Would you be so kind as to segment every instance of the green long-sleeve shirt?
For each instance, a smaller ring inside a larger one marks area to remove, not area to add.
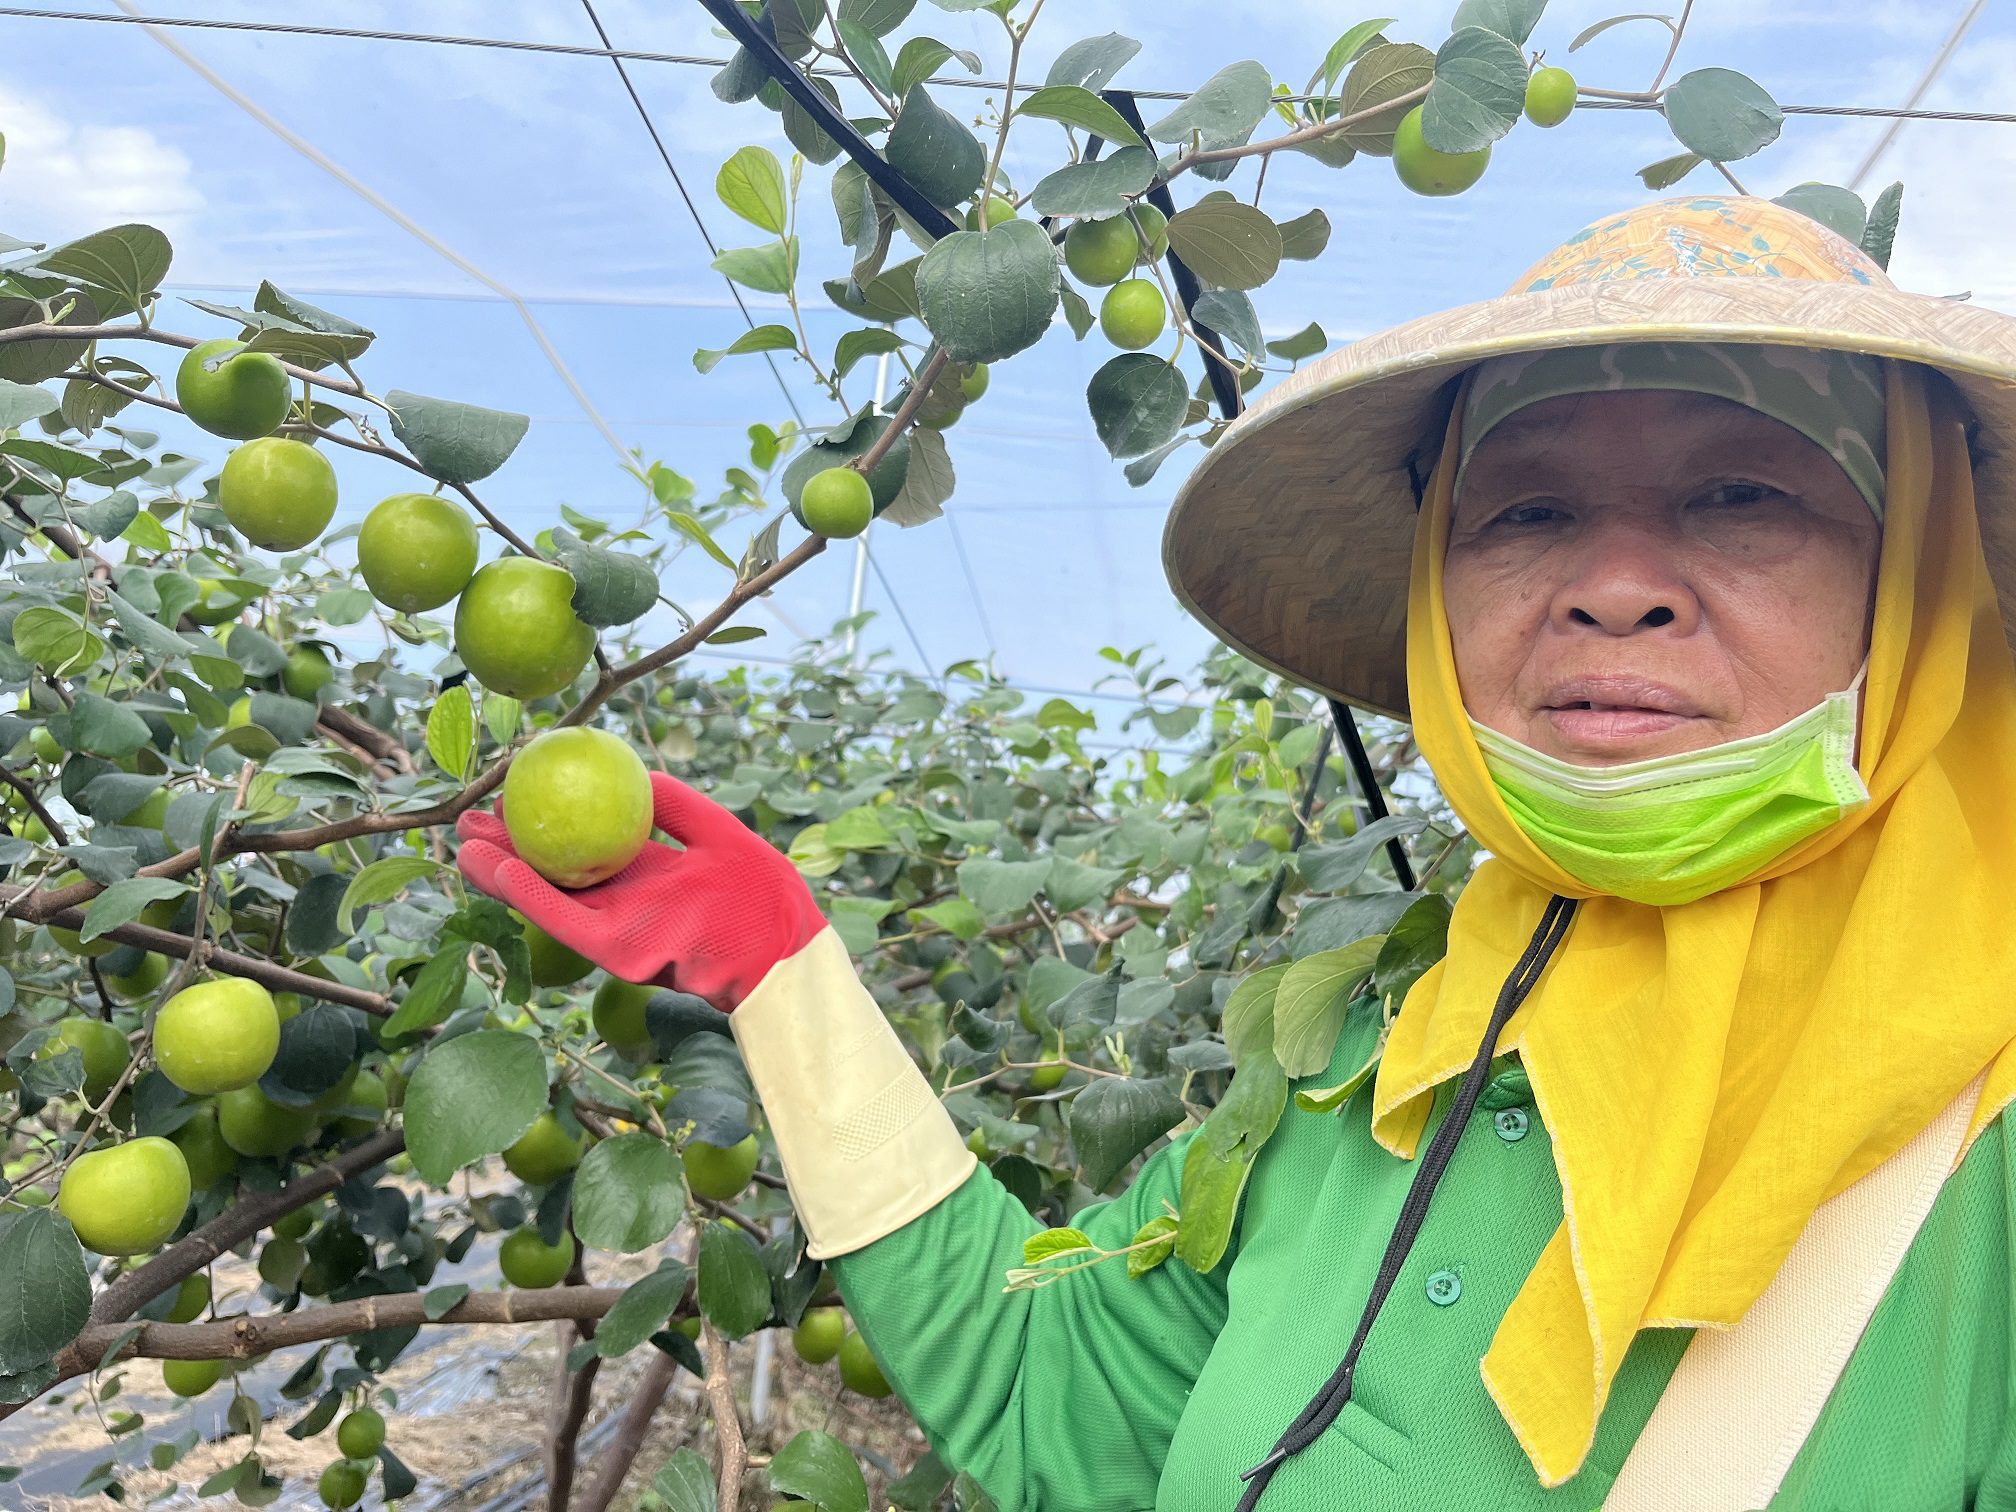
[[[1363,1091],[1336,1116],[1289,1108],[1254,1168],[1230,1251],[1208,1276],[1172,1260],[1135,1282],[1111,1261],[1034,1292],[1001,1293],[1003,1277],[1040,1224],[983,1168],[940,1204],[877,1243],[834,1260],[843,1297],[870,1347],[944,1461],[971,1473],[1008,1512],[1233,1512],[1244,1488],[1238,1473],[1259,1461],[1336,1365],[1356,1324],[1415,1167],[1375,1145]],[[1424,1228],[1362,1354],[1352,1399],[1318,1442],[1283,1464],[1260,1502],[1261,1512],[1447,1512],[1460,1508],[1594,1510],[1599,1505],[1691,1336],[1684,1330],[1648,1330],[1624,1361],[1586,1467],[1564,1486],[1544,1491],[1484,1388],[1477,1369],[1500,1319],[1563,1215],[1558,1175],[1524,1072],[1502,1060],[1437,1192]],[[2016,1512],[2016,1442],[2012,1442],[2012,1166],[2003,1119],[1984,1132],[1941,1194],[1782,1488],[1771,1512]],[[1123,1245],[1177,1193],[1187,1133],[1153,1156],[1125,1194],[1080,1212],[1074,1223],[1107,1249]],[[1329,1068],[1295,1085],[1328,1085],[1364,1061],[1367,1038],[1347,1030]]]

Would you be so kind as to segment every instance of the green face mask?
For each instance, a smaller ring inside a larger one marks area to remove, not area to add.
[[[1862,674],[1850,686],[1771,732],[1680,754],[1607,767],[1582,767],[1554,758],[1470,720],[1495,788],[1525,833],[1564,871],[1603,893],[1659,906],[1686,903],[1740,882],[1870,799],[1854,763]]]

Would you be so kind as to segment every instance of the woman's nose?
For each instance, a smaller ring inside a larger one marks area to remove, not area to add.
[[[1614,520],[1592,529],[1578,547],[1569,577],[1560,584],[1550,605],[1550,618],[1556,629],[1622,636],[1654,630],[1686,635],[1697,627],[1700,611],[1699,600],[1675,567],[1674,544],[1665,533],[1631,520]]]

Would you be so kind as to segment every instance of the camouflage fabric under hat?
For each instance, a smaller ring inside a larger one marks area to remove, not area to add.
[[[1477,444],[1497,424],[1530,404],[1564,395],[1623,390],[1677,390],[1711,395],[1740,403],[1792,427],[1831,455],[1881,520],[1884,496],[1885,380],[1883,359],[1855,353],[1758,344],[1674,342],[1642,342],[1565,348],[1495,357],[1480,364],[1468,377],[1464,390],[1458,482]]]

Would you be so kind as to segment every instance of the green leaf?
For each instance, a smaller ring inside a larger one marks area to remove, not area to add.
[[[283,318],[316,333],[354,338],[363,337],[367,347],[375,334],[363,326],[285,293],[268,281],[262,281],[254,300],[254,310]],[[365,348],[360,346],[353,355],[360,355]]]
[[[1389,930],[1373,968],[1374,991],[1382,1004],[1390,1002],[1396,1011],[1416,981],[1446,954],[1448,929],[1452,911],[1448,900],[1439,894],[1429,894],[1412,905]]]
[[[1351,991],[1372,969],[1387,938],[1382,935],[1360,940],[1341,948],[1312,955],[1292,963],[1279,985],[1274,1008],[1274,1053],[1284,1072],[1292,1078],[1322,1070],[1330,1061]]]
[[[1282,256],[1284,260],[1310,261],[1319,258],[1328,245],[1332,228],[1328,216],[1320,209],[1313,209],[1290,221],[1278,224],[1282,240]]]
[[[467,1298],[472,1288],[462,1282],[432,1288],[423,1295],[423,1314],[431,1321],[439,1321]]]
[[[719,170],[716,181],[717,194],[725,206],[743,219],[772,234],[782,236],[786,230],[788,215],[784,175],[776,156],[767,149],[754,145],[741,147]]]
[[[631,623],[649,611],[658,600],[658,580],[655,569],[644,558],[588,544],[563,527],[552,530],[555,553],[576,581],[570,605],[579,619],[592,626],[607,627]]]
[[[436,765],[458,783],[466,781],[469,761],[474,749],[475,732],[473,707],[467,684],[461,683],[443,691],[428,715],[425,732],[427,748]]]
[[[872,35],[878,37],[886,36],[906,20],[914,8],[915,0],[841,0],[837,18],[857,25]]]
[[[490,476],[508,459],[530,427],[529,417],[395,390],[384,396],[392,415],[392,430],[429,476],[449,484],[469,484]]]
[[[1436,56],[1423,46],[1411,43],[1390,43],[1372,47],[1362,54],[1346,76],[1338,108],[1339,117],[1354,116],[1432,85]],[[1336,138],[1359,152],[1384,157],[1392,156],[1394,133],[1411,104],[1397,104],[1335,134]]]
[[[352,1020],[353,1010],[326,1003],[314,1003],[281,1025],[278,1050],[273,1061],[258,1081],[259,1089],[274,1101],[289,1107],[304,1107],[332,1092],[351,1071],[357,1059],[362,1031]]]
[[[1046,1228],[1026,1238],[1023,1244],[1023,1265],[1033,1267],[1054,1256],[1091,1251],[1094,1247],[1093,1242],[1083,1231],[1073,1227]]]
[[[1221,1012],[1221,1031],[1234,1062],[1241,1062],[1256,1051],[1271,1051],[1273,1044],[1273,1015],[1280,985],[1289,968],[1287,962],[1252,972],[1235,986]]]
[[[1257,1154],[1271,1136],[1287,1103],[1288,1079],[1271,1053],[1262,1052],[1243,1058],[1224,1099],[1213,1109],[1186,1152],[1179,1195],[1180,1214],[1175,1254],[1199,1272],[1208,1272],[1223,1258],[1235,1222],[1239,1201]]]
[[[37,387],[0,379],[0,431],[14,429],[26,422],[59,409],[62,402],[57,396]]]
[[[1709,161],[1726,163],[1745,159],[1778,139],[1784,115],[1771,95],[1746,75],[1722,67],[1691,71],[1669,86],[1662,104],[1670,127],[1682,145]]]
[[[1272,77],[1264,65],[1248,59],[1223,68],[1164,116],[1146,128],[1150,140],[1187,146],[1194,136],[1206,150],[1245,143],[1266,113],[1272,96]]]
[[[1094,161],[1065,165],[1042,178],[1031,192],[1030,205],[1039,215],[1105,218],[1124,212],[1134,197],[1145,193],[1156,172],[1155,153],[1144,147],[1127,147]]]
[[[1305,847],[1296,855],[1296,864],[1310,889],[1319,892],[1340,892],[1351,886],[1363,873],[1378,849],[1391,839],[1408,837],[1426,828],[1426,820],[1408,816],[1390,815],[1364,826],[1350,836],[1340,841]]]
[[[91,1287],[82,1250],[68,1223],[50,1207],[0,1215],[0,1375],[20,1375],[44,1364],[81,1331],[89,1318]]]
[[[1267,282],[1277,271],[1282,258],[1283,241],[1280,229],[1264,211],[1230,198],[1205,200],[1180,212],[1169,221],[1167,231],[1171,247],[1202,281],[1220,288],[1250,290]]]
[[[916,287],[924,322],[955,362],[999,361],[1032,345],[1043,336],[1057,307],[1060,278],[1056,254],[1046,233],[1033,221],[1013,220],[984,232],[955,232],[934,244],[917,268]]]
[[[805,485],[816,472],[864,457],[894,421],[892,416],[871,414],[867,405],[854,416],[827,433],[817,444],[799,453],[786,468],[782,478],[782,490],[786,501],[796,508]],[[913,447],[913,437],[906,430],[867,476],[875,509],[880,511],[892,506],[903,488]]]
[[[1774,197],[1774,202],[1808,216],[1852,243],[1860,244],[1868,223],[1868,212],[1860,196],[1849,189],[1817,182],[1807,182],[1795,186],[1781,195]]]
[[[1052,858],[1045,886],[1046,893],[1057,910],[1068,913],[1095,903],[1102,904],[1113,888],[1126,874],[1120,869],[1095,867],[1059,854]]]
[[[458,940],[435,953],[416,976],[397,1009],[386,1023],[383,1032],[389,1040],[423,1032],[445,1021],[458,1007],[470,973],[465,945]]]
[[[1698,154],[1689,151],[1656,161],[1638,170],[1638,175],[1647,188],[1656,191],[1668,188],[1680,181],[1706,160]]]
[[[1862,249],[1880,266],[1887,270],[1899,222],[1904,185],[1900,181],[1894,182],[1879,194],[1870,210],[1866,228],[1861,239]]]
[[[693,1449],[681,1446],[653,1478],[652,1490],[665,1504],[667,1512],[718,1512],[716,1481],[707,1461]]]
[[[1669,31],[1673,31],[1673,18],[1669,15],[1646,13],[1633,13],[1605,18],[1586,27],[1571,41],[1567,50],[1572,53],[1599,35],[1615,26],[1631,21],[1655,21],[1665,23]]]
[[[947,60],[958,60],[970,73],[979,74],[982,68],[982,60],[975,52],[954,48],[934,38],[920,36],[910,39],[903,44],[893,65],[891,93],[899,98],[907,94],[911,88],[930,77]]]
[[[1291,361],[1298,361],[1321,353],[1328,348],[1328,338],[1319,324],[1313,322],[1291,336],[1267,343],[1267,350],[1272,354]]]
[[[1434,78],[1423,107],[1422,130],[1426,145],[1440,152],[1463,153],[1486,147],[1505,135],[1520,118],[1524,103],[1528,69],[1519,47],[1496,32],[1473,24],[1456,31],[1436,54]]]
[[[885,48],[876,34],[856,21],[841,19],[835,24],[839,39],[864,76],[879,90],[889,92],[893,85],[893,66]]]
[[[1140,51],[1141,42],[1116,32],[1111,32],[1100,36],[1083,39],[1068,46],[1059,54],[1046,76],[1046,86],[1078,86],[1094,92],[1104,89],[1120,68]]]
[[[416,1171],[433,1186],[445,1186],[457,1170],[504,1150],[525,1133],[548,1103],[546,1059],[536,1039],[505,1031],[477,1030],[432,1046],[414,1072],[406,1092],[403,1115],[409,1154]],[[584,1232],[583,1243],[595,1244]]]
[[[729,249],[719,253],[709,265],[736,283],[758,291],[782,295],[788,293],[794,285],[798,262],[798,240],[792,237],[753,247]]]
[[[516,734],[522,718],[522,705],[520,701],[491,691],[484,694],[481,708],[484,722],[494,741],[501,746],[509,744]]]
[[[911,910],[909,916],[913,919],[924,919],[947,931],[960,940],[970,940],[978,937],[985,928],[985,917],[972,903],[963,898],[952,898],[938,904]]]
[[[118,295],[125,311],[139,310],[166,275],[172,260],[172,248],[165,234],[144,224],[123,224],[65,244],[42,256],[36,265],[39,270],[105,289]],[[107,307],[102,313],[109,315],[116,311]]]
[[[1250,357],[1258,359],[1265,353],[1265,341],[1256,310],[1250,297],[1242,291],[1215,289],[1201,293],[1191,310],[1196,321],[1228,338]]]
[[[868,1512],[870,1504],[867,1483],[852,1453],[840,1441],[820,1430],[807,1429],[796,1433],[771,1462],[768,1473],[772,1491],[814,1504],[828,1512]]]
[[[639,1345],[664,1326],[686,1291],[691,1276],[685,1264],[676,1259],[666,1258],[655,1271],[629,1286],[597,1327],[595,1342],[597,1354],[604,1358],[620,1357]]]
[[[338,926],[346,932],[353,929],[353,910],[391,900],[415,880],[437,874],[440,865],[431,859],[415,856],[391,856],[374,861],[362,868],[349,883],[337,911]]]
[[[57,731],[59,740],[73,749],[85,751],[114,760],[122,760],[136,753],[150,742],[151,732],[146,723],[131,707],[94,693],[79,693],[71,709],[59,722],[67,726],[67,731]]]
[[[1114,458],[1140,456],[1167,443],[1180,430],[1189,409],[1189,389],[1183,373],[1164,358],[1150,353],[1125,353],[1108,360],[1095,373],[1087,389],[1087,402],[1098,436]]]
[[[909,432],[910,456],[902,487],[895,499],[877,518],[903,529],[926,523],[941,516],[943,504],[952,497],[956,486],[956,476],[946,442],[940,433],[927,427],[918,427]]]
[[[718,1512],[713,1472],[695,1450],[673,1450],[669,1459],[651,1480],[651,1489],[665,1505],[665,1512]]]
[[[25,658],[57,676],[65,676],[84,671],[97,663],[106,650],[106,643],[73,614],[52,606],[37,606],[23,610],[13,621],[12,636],[15,649]]]
[[[1462,0],[1452,21],[1452,33],[1468,28],[1484,28],[1516,45],[1524,44],[1538,23],[1545,8],[1546,0]]]
[[[136,877],[111,884],[88,904],[84,925],[78,930],[78,939],[83,942],[94,940],[112,929],[137,920],[149,904],[182,896],[189,890],[185,883],[165,878],[146,878]]]
[[[956,869],[959,891],[986,915],[1015,913],[1026,909],[1043,887],[1051,869],[1049,860],[1003,861],[985,857],[975,857],[961,862]]]
[[[1094,1191],[1103,1191],[1145,1147],[1184,1119],[1184,1105],[1163,1082],[1103,1077],[1095,1080],[1072,1100],[1068,1123],[1083,1182]]]
[[[1372,18],[1358,23],[1345,32],[1331,47],[1317,78],[1312,78],[1308,93],[1319,93],[1318,84],[1320,78],[1320,93],[1326,95],[1331,93],[1349,65],[1389,26],[1395,24],[1396,18]]]
[[[248,625],[238,624],[230,629],[225,643],[231,658],[253,676],[269,677],[277,675],[287,666],[288,654],[274,640]]]
[[[1329,1113],[1338,1111],[1376,1072],[1388,1038],[1389,1025],[1383,1025],[1373,1049],[1359,1069],[1341,1082],[1326,1088],[1313,1088],[1294,1091],[1294,1102],[1300,1110],[1316,1113]]]
[[[843,332],[836,345],[833,365],[836,377],[845,377],[861,358],[898,351],[906,344],[903,338],[884,326],[874,326]]]
[[[1016,116],[1046,119],[1077,127],[1115,143],[1126,145],[1142,145],[1141,138],[1115,108],[1088,89],[1074,85],[1051,85],[1035,91],[1016,108]]]
[[[1097,1031],[1110,1027],[1116,1019],[1123,967],[1117,966],[1103,974],[1085,976],[1042,1010],[1043,1016],[1061,1032],[1085,1026]]]
[[[1130,1279],[1138,1279],[1164,1262],[1174,1251],[1179,1221],[1165,1214],[1151,1219],[1138,1230],[1130,1243],[1130,1252],[1127,1261],[1127,1272]],[[1146,1245],[1146,1248],[1131,1249],[1131,1245]]]
[[[573,1195],[575,1230],[583,1245],[618,1253],[636,1253],[664,1240],[678,1224],[684,1211],[683,1171],[677,1153],[663,1140],[639,1130],[599,1142],[591,1148],[576,1171]]]
[[[693,360],[696,370],[703,374],[709,373],[724,358],[732,355],[796,349],[797,337],[789,327],[778,324],[768,324],[748,330],[723,349],[699,349],[694,354]]]
[[[701,1225],[696,1299],[703,1314],[728,1338],[740,1338],[759,1329],[770,1315],[770,1279],[756,1247],[742,1231],[725,1220],[713,1220]]]
[[[921,83],[904,94],[899,118],[889,134],[884,152],[887,160],[936,206],[956,206],[973,195],[980,187],[986,171],[986,154],[976,137],[959,118],[938,106]]]

